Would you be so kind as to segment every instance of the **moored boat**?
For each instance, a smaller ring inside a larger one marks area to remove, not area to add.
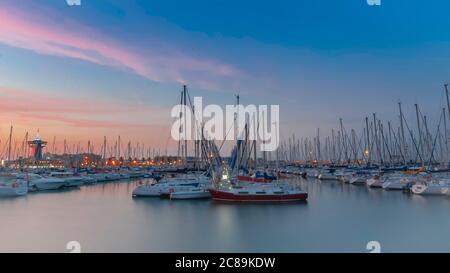
[[[448,195],[449,193],[449,184],[447,180],[434,180],[429,176],[422,179],[417,181],[417,180],[412,182],[411,191],[413,194],[424,195]]]
[[[133,190],[132,196],[137,197],[169,197],[172,192],[187,190],[193,187],[198,187],[200,183],[195,182],[171,181],[165,181],[167,182],[152,183],[139,186]]]
[[[327,170],[322,170],[319,174],[317,178],[320,180],[337,181],[338,179],[337,175],[336,174],[334,169],[331,169]]]
[[[359,175],[355,175],[351,177],[349,181],[349,184],[356,185],[365,185],[368,178],[367,176],[361,175],[363,176]]]
[[[206,199],[211,198],[211,194],[207,188],[199,187],[193,187],[186,189],[182,190],[174,191],[170,193],[170,199]]]
[[[403,190],[407,189],[412,181],[412,177],[408,176],[392,176],[394,177],[389,177],[383,182],[382,187],[383,189],[388,190]]]
[[[382,188],[383,182],[380,175],[376,175],[371,178],[367,179],[366,183],[368,187],[373,188]]]
[[[97,183],[106,182],[108,179],[106,173],[102,172],[98,172],[100,173],[95,173],[90,175]]]
[[[299,190],[286,190],[280,187],[272,187],[270,188],[232,188],[228,190],[221,190],[211,189],[209,190],[213,199],[219,201],[244,202],[278,202],[301,201],[306,201],[308,196],[306,192]]]
[[[422,183],[420,184],[416,184],[412,185],[411,190],[412,194],[425,195],[444,195],[448,194],[449,190],[449,189],[447,185],[443,185],[432,183],[426,184]]]
[[[125,180],[130,179],[130,175],[128,173],[124,172],[120,172],[119,175],[120,175],[120,179]]]
[[[28,186],[26,181],[21,179],[18,179],[16,176],[12,175],[3,175],[1,176],[0,177],[0,197],[12,197],[23,196],[27,194],[28,192]]]
[[[269,183],[273,181],[272,179],[268,179],[263,177],[247,176],[239,175],[241,176],[237,176],[237,178],[239,181],[246,182],[266,183]]]
[[[118,173],[113,172],[109,172],[107,173],[106,174],[106,180],[109,181],[116,181],[121,179],[121,175]]]
[[[50,177],[60,178],[60,179],[64,180],[65,184],[65,187],[78,187],[82,185],[83,183],[83,177],[79,176],[75,176],[72,172],[52,172],[51,174],[50,172]]]
[[[53,190],[57,190],[62,188],[66,186],[66,181],[63,179],[58,178],[54,177],[46,177],[36,174],[31,173],[26,175],[25,175],[24,179],[28,180],[29,187],[31,191],[40,191]]]
[[[270,183],[264,184],[258,183],[254,183],[244,186],[234,185],[230,179],[227,168],[223,166],[221,172],[213,174],[213,187],[209,190],[213,199],[217,201],[238,202],[282,202],[303,201],[307,201],[308,194],[300,189],[285,183]]]

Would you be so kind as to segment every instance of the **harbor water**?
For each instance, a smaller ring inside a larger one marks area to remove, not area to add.
[[[132,198],[131,193],[141,180],[92,185],[64,191],[31,193],[24,197],[0,200],[0,252],[68,252],[66,246],[69,241],[79,241],[82,252],[370,252],[365,248],[370,241],[379,241],[382,252],[450,252],[450,198],[439,196],[419,196],[397,191],[389,191],[333,182],[321,182],[313,180],[296,180],[309,194],[308,203],[258,204],[221,203],[210,200],[170,200],[155,198]]]

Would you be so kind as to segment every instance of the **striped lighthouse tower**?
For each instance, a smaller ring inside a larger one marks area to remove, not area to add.
[[[38,132],[34,140],[30,141],[28,141],[28,144],[31,149],[33,156],[36,161],[39,161],[43,159],[43,149],[46,147],[47,143],[46,141],[42,141],[39,135],[39,129]]]

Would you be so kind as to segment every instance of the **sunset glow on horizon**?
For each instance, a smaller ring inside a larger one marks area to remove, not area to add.
[[[68,6],[63,0],[45,1],[7,1],[0,2],[0,153],[8,137],[10,125],[14,127],[14,140],[19,146],[27,131],[32,139],[38,131],[50,143],[56,138],[55,149],[61,151],[64,139],[71,147],[79,145],[86,147],[88,141],[94,142],[97,153],[106,135],[111,146],[120,135],[124,144],[129,141],[172,153],[176,152],[176,142],[170,139],[170,109],[179,102],[180,90],[186,83],[192,96],[201,96],[208,102],[222,105],[235,103],[235,94],[240,94],[243,104],[280,104],[282,137],[314,135],[318,127],[326,133],[336,126],[340,117],[349,128],[362,128],[364,116],[379,113],[380,120],[396,117],[396,103],[401,99],[408,117],[413,111],[412,105],[419,101],[423,110],[436,119],[441,101],[443,82],[450,80],[447,57],[450,52],[443,44],[450,42],[450,32],[442,29],[442,9],[429,4],[421,11],[411,6],[422,20],[408,22],[402,11],[407,2],[386,3],[380,8],[374,8],[361,1],[356,4],[330,2],[326,9],[308,1],[288,1],[282,6],[275,7],[268,1],[258,2],[258,10],[253,4],[230,1],[217,3],[218,8],[206,1],[190,4],[168,1],[83,1],[81,6]],[[417,30],[421,35],[409,36],[406,27]],[[426,60],[437,60],[431,65],[423,65]],[[392,20],[392,13],[399,15]]]

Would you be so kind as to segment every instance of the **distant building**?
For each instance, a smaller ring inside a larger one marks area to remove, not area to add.
[[[60,162],[65,166],[76,167],[74,166],[83,167],[94,167],[102,163],[102,159],[100,155],[92,154],[93,153],[71,154],[51,154],[47,153],[45,156],[46,160],[54,162]]]
[[[39,161],[43,160],[43,149],[46,147],[47,143],[46,141],[42,141],[38,133],[35,139],[31,141],[28,141],[28,144],[31,149],[33,157],[34,157],[35,161]]]

